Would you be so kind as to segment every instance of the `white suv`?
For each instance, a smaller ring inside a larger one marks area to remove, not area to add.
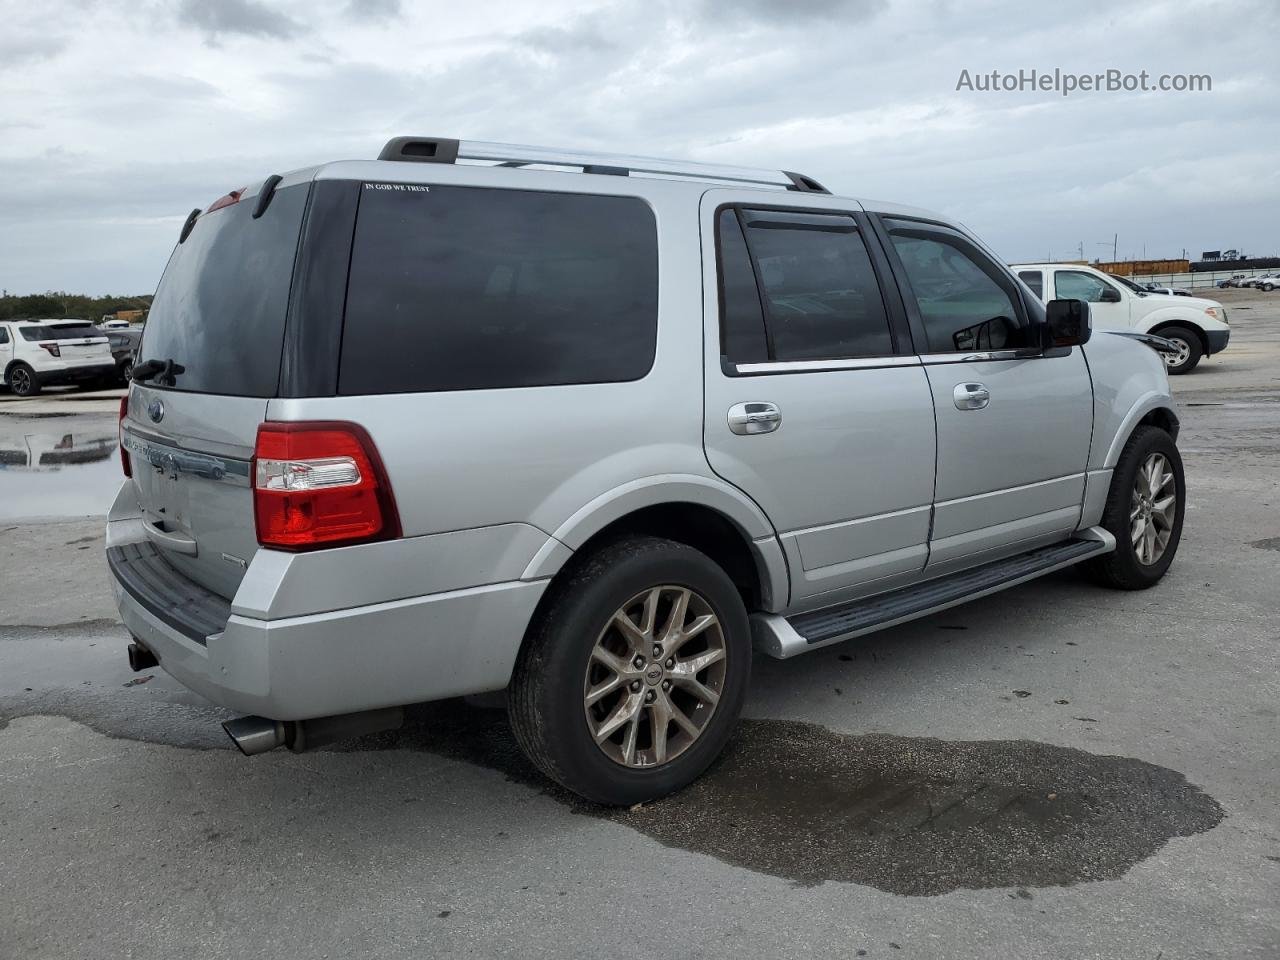
[[[66,320],[14,320],[0,322],[0,367],[3,371],[3,381],[15,395],[24,397],[38,394],[44,385],[66,383],[87,383],[108,379],[115,374],[115,366],[106,335],[86,321]]]
[[[1153,334],[1171,341],[1178,350],[1164,355],[1169,374],[1189,373],[1203,357],[1218,353],[1227,348],[1230,332],[1225,308],[1219,302],[1201,298],[1134,291],[1107,274],[1086,265],[1064,263],[1012,264],[1017,275],[1041,300],[1074,299],[1090,303],[1090,318],[1095,328]]]

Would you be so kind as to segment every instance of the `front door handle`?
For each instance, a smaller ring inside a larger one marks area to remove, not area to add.
[[[733,405],[728,411],[727,420],[731,432],[738,435],[750,435],[773,432],[781,425],[782,415],[777,405],[767,402],[745,402]]]
[[[990,399],[990,392],[984,384],[975,382],[958,383],[953,392],[953,398],[956,408],[960,410],[979,410],[988,406]]]

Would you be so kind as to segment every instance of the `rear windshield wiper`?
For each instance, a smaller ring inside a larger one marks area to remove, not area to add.
[[[158,374],[157,382],[161,385],[172,386],[176,385],[176,376],[185,372],[185,367],[175,362],[171,357],[165,360],[152,359],[139,364],[134,367],[132,373],[132,381],[141,383]]]

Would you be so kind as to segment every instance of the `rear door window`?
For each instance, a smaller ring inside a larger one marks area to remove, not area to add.
[[[653,365],[657,330],[658,261],[655,217],[647,204],[638,198],[467,187],[365,183],[362,188],[353,247],[341,352],[338,393],[348,395],[500,388],[627,381],[642,378]]]
[[[137,362],[172,360],[184,369],[174,377],[173,390],[253,397],[273,397],[277,392],[291,279],[309,187],[306,183],[278,189],[261,218],[253,219],[254,199],[238,202],[201,216],[186,240],[175,248],[159,285],[148,318]]]
[[[884,303],[867,249],[855,220],[851,215],[785,211],[741,210],[741,218],[765,305],[773,361],[797,361],[872,357],[894,354],[894,344]]]
[[[1041,271],[1035,270],[1033,271],[1019,271],[1018,276],[1037,297],[1043,300],[1043,275]]]

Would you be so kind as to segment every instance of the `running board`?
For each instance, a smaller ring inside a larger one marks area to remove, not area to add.
[[[1041,548],[872,597],[785,618],[776,614],[758,613],[751,616],[755,646],[771,657],[783,659],[917,618],[1003,590],[1086,559],[1111,552],[1116,547],[1114,536],[1099,526],[1080,531],[1075,539]]]

